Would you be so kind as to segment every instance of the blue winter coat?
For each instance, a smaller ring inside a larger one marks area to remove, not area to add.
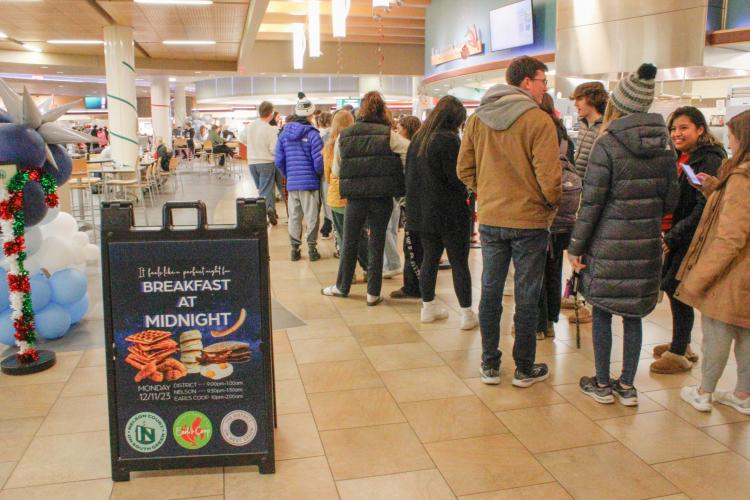
[[[316,190],[320,189],[320,179],[323,173],[323,162],[322,153],[323,143],[318,130],[311,125],[306,125],[296,122],[289,122],[284,127],[277,143],[275,155],[275,164],[287,181],[286,191],[293,191]]]

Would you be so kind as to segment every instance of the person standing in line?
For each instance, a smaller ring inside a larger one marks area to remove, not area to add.
[[[583,295],[593,307],[593,341],[596,376],[581,378],[579,386],[581,391],[600,403],[613,403],[616,397],[625,407],[638,405],[638,395],[634,382],[642,345],[642,319],[656,307],[659,291],[662,249],[661,244],[661,218],[675,207],[680,192],[674,163],[676,158],[663,117],[656,113],[647,113],[654,99],[656,67],[650,64],[642,64],[636,72],[621,80],[610,96],[602,126],[602,135],[595,141],[585,174],[581,204],[568,252],[572,267],[580,273],[580,288]],[[619,380],[610,379],[613,315],[623,316],[623,367]]]
[[[536,332],[537,340],[555,336],[554,324],[558,322],[561,309],[562,293],[562,277],[564,252],[570,243],[571,233],[576,219],[582,188],[581,180],[576,173],[572,162],[573,156],[569,147],[571,143],[565,127],[556,114],[553,98],[545,92],[540,109],[548,113],[556,127],[558,141],[560,145],[559,154],[562,173],[562,180],[563,190],[560,206],[552,223],[550,241],[545,267],[543,284],[539,302],[539,314]]]
[[[323,208],[324,216],[324,222],[320,231],[322,239],[330,239],[333,228],[333,218],[331,208],[327,201],[329,186],[328,182],[324,176],[321,182],[321,204]],[[318,129],[324,145],[328,142],[332,119],[331,113],[327,112],[321,112],[316,119]],[[338,254],[338,247],[336,252]]]
[[[333,156],[335,144],[342,130],[354,125],[354,118],[350,113],[344,112],[335,114],[328,139],[323,148],[324,170],[324,178],[329,185],[327,201],[332,210],[333,222],[337,248],[343,248],[344,223],[347,200],[341,197],[339,187],[340,181],[338,177],[332,173]],[[363,228],[358,246],[357,259],[366,277],[367,271],[367,231]]]
[[[577,174],[583,179],[594,142],[599,135],[608,98],[608,94],[603,84],[598,82],[588,82],[578,85],[575,89],[571,98],[575,103],[579,119],[579,127],[574,161]]]
[[[403,286],[397,290],[390,293],[391,299],[421,298],[419,274],[423,256],[423,250],[418,231],[412,231],[405,227],[403,245],[404,257],[403,280]],[[416,116],[401,116],[397,126],[397,133],[410,141],[421,126],[421,121]]]
[[[702,328],[703,332],[701,381],[699,385],[684,387],[681,391],[681,398],[700,411],[711,411],[713,401],[729,406],[744,415],[750,415],[750,288],[748,281],[750,275],[750,143],[750,111],[743,111],[728,122],[728,144],[733,154],[732,159],[725,161],[719,170],[717,178],[704,173],[696,174],[701,183],[698,187],[708,199],[699,224],[676,278],[680,283],[674,297],[702,312]],[[717,391],[716,386],[725,369],[733,340],[737,369],[737,381],[734,391]]]
[[[348,296],[354,275],[360,234],[366,223],[369,227],[367,304],[372,307],[383,301],[381,294],[383,261],[386,230],[393,206],[393,197],[404,196],[404,166],[409,142],[392,130],[386,111],[386,106],[382,95],[375,90],[364,95],[359,112],[359,117],[354,125],[342,131],[334,147],[333,174],[340,178],[340,195],[348,200],[344,224],[344,239],[339,266],[337,284],[321,289],[322,295],[342,297]]]
[[[384,252],[383,275],[383,279],[391,279],[400,274],[402,270],[400,256],[398,250],[398,238],[399,224],[401,216],[401,206],[400,197],[393,200],[393,205],[386,232],[386,239]],[[386,114],[387,120],[393,131],[397,131],[397,124],[390,109],[386,107]]]
[[[278,216],[275,209],[274,185],[276,172],[274,160],[278,134],[277,128],[269,124],[273,116],[273,104],[267,101],[262,101],[258,107],[259,118],[247,124],[241,138],[247,149],[249,170],[260,196],[265,198],[268,221],[275,226],[278,222]]]
[[[288,227],[291,243],[291,261],[298,261],[301,257],[301,243],[303,218],[306,225],[306,239],[308,246],[308,256],[311,262],[321,258],[317,250],[317,236],[319,225],[320,193],[320,179],[323,174],[322,142],[319,132],[310,124],[315,107],[309,99],[302,97],[295,106],[295,114],[284,126],[276,145],[275,164],[286,180],[286,189],[288,193]]]
[[[187,148],[188,146],[187,158],[192,158],[195,152],[195,138],[196,132],[191,122],[187,121],[184,128],[183,132],[183,136],[187,139]]]
[[[662,247],[665,257],[662,274],[662,290],[669,296],[673,325],[673,342],[653,347],[653,354],[656,359],[649,368],[652,372],[666,374],[680,373],[690,370],[699,357],[690,348],[691,334],[694,324],[694,313],[693,308],[676,299],[674,295],[679,282],[675,278],[689,247],[706,203],[706,199],[699,191],[692,187],[682,167],[683,164],[689,165],[695,173],[703,173],[715,177],[721,164],[726,157],[726,153],[721,143],[710,131],[704,116],[696,107],[687,106],[679,108],[673,112],[668,121],[668,125],[673,143],[679,155],[676,167],[679,176],[680,190],[679,202],[674,212],[665,217],[662,223],[663,238]]]
[[[513,60],[505,73],[508,85],[498,84],[488,90],[475,114],[470,117],[465,128],[457,165],[458,178],[479,198],[479,218],[483,265],[479,318],[483,348],[480,372],[482,383],[499,385],[501,356],[499,347],[503,292],[511,258],[515,267],[515,293],[516,313],[514,319],[516,334],[513,352],[516,367],[512,384],[518,387],[528,387],[547,378],[549,374],[547,364],[535,363],[537,315],[549,238],[549,229],[560,201],[562,191],[557,136],[554,124],[539,106],[547,89],[546,64],[526,55]]]
[[[457,178],[456,164],[461,142],[458,132],[466,119],[466,110],[461,102],[453,96],[444,96],[439,102],[411,142],[407,156],[406,175],[406,229],[419,232],[424,251],[420,272],[420,280],[422,304],[420,319],[426,323],[448,318],[448,310],[438,305],[435,300],[435,289],[440,258],[446,249],[452,265],[454,289],[460,305],[460,329],[465,330],[475,329],[478,322],[472,307],[471,273],[468,266],[471,220],[466,186]]]

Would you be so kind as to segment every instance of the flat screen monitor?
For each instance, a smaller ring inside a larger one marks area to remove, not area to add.
[[[534,43],[533,26],[532,0],[521,0],[500,8],[490,11],[491,50],[496,51],[533,44]]]
[[[99,109],[106,109],[106,97],[89,96],[84,97],[85,109],[92,109],[90,110]]]

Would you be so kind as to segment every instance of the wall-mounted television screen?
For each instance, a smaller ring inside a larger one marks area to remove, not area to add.
[[[85,109],[92,109],[90,110],[99,109],[106,109],[106,97],[89,96],[84,97]]]
[[[500,8],[490,11],[490,20],[491,50],[496,51],[533,44],[534,43],[533,26],[532,0],[521,0]]]

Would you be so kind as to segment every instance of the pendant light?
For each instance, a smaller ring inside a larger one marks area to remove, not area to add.
[[[342,38],[346,37],[346,21],[351,5],[351,0],[332,0],[332,33],[334,38]]]
[[[308,27],[309,49],[309,56],[314,58],[321,57],[321,52],[320,48],[321,42],[320,13],[320,0],[308,0]]]
[[[304,59],[304,53],[306,49],[306,44],[304,24],[302,23],[295,23],[291,24],[293,36],[293,69],[303,69]]]

